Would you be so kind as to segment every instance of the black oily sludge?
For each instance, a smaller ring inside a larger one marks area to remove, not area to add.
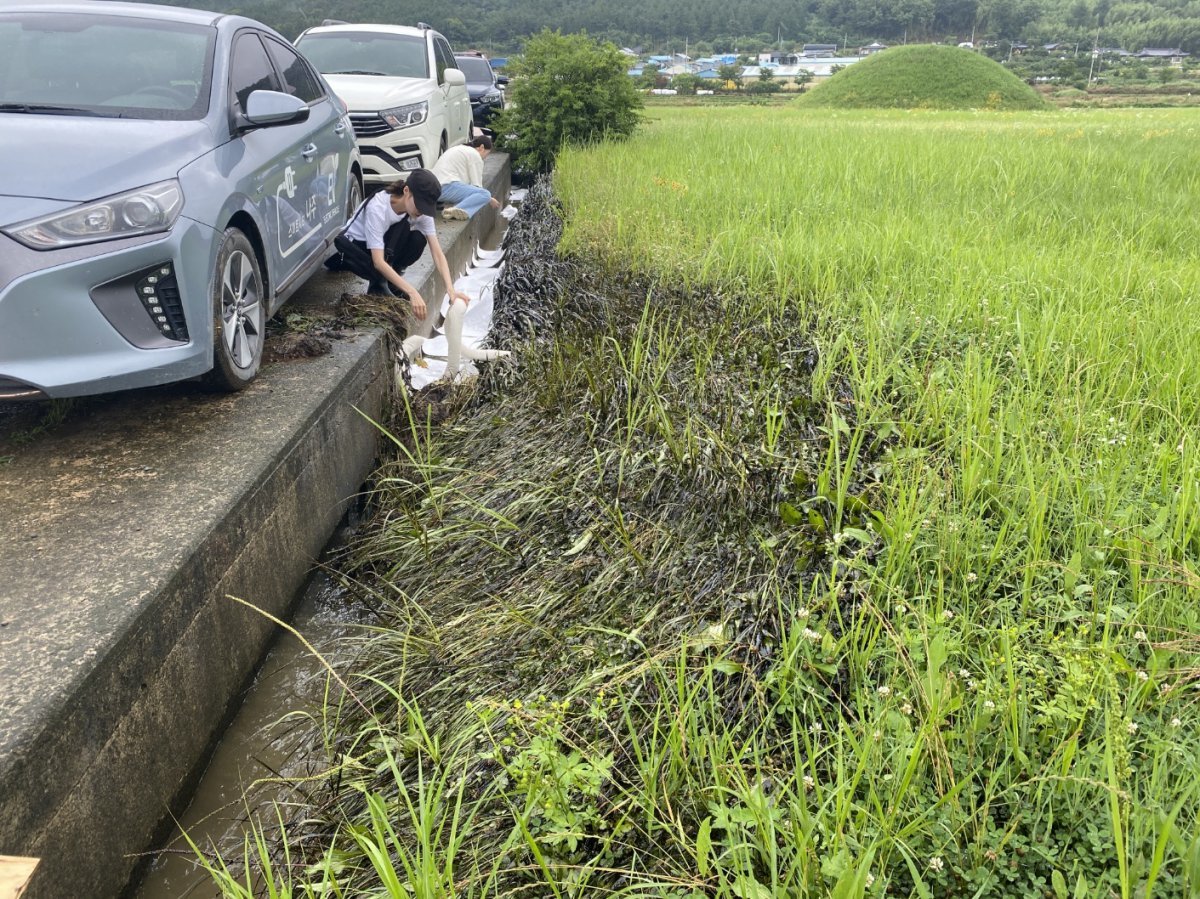
[[[619,733],[653,731],[656,710],[671,699],[646,665],[689,647],[683,661],[722,660],[706,688],[715,716],[742,735],[756,728],[772,746],[792,738],[795,717],[776,718],[782,687],[772,676],[803,622],[832,633],[852,617],[864,587],[843,564],[850,552],[869,565],[877,546],[851,548],[831,538],[834,500],[817,492],[818,467],[832,440],[844,440],[831,416],[853,423],[855,409],[842,381],[812,385],[816,354],[800,311],[778,310],[770,324],[744,314],[747,304],[716,289],[684,289],[613,272],[556,253],[563,223],[548,178],[536,182],[507,235],[506,266],[496,286],[491,342],[514,356],[482,366],[476,389],[454,388],[443,417],[422,420],[403,440],[414,448],[375,473],[377,512],[343,571],[379,619],[346,675],[362,705],[346,702],[327,742],[334,762],[353,758],[355,767],[338,768],[315,799],[307,847],[318,857],[329,833],[363,828],[366,790],[383,797],[402,822],[404,797],[429,773],[430,756],[406,727],[418,710],[444,748],[468,743],[468,754],[435,765],[461,769],[480,818],[498,824],[472,831],[466,842],[490,865],[510,828],[509,773],[526,747],[522,727],[494,752],[485,750],[509,725],[532,720],[519,703],[564,703],[574,710],[600,689],[633,697],[625,709],[598,706],[568,721],[572,739],[613,763],[600,795],[636,794],[637,762]],[[795,715],[853,715],[851,673],[838,663],[804,673],[812,689]],[[670,876],[688,860],[649,852],[633,834],[605,866]],[[786,437],[772,453],[762,448],[764,396],[789,409]],[[537,871],[518,848],[496,885],[516,889]],[[588,826],[614,833],[620,825],[618,805],[597,800]],[[869,497],[868,462],[880,448],[866,440],[854,463],[863,473],[855,490]],[[858,528],[870,513],[867,498],[839,519]],[[833,605],[801,611],[813,596],[833,593]],[[585,858],[593,840],[563,858],[574,864]],[[620,877],[598,872],[598,883],[614,888]],[[386,759],[375,747],[398,747],[402,757]]]

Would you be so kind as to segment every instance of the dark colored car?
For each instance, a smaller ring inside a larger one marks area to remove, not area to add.
[[[466,76],[467,86],[471,101],[474,124],[482,129],[488,127],[495,113],[503,109],[506,104],[502,87],[507,84],[507,78],[496,75],[489,62],[485,57],[472,54],[460,54],[455,56],[456,63]]]

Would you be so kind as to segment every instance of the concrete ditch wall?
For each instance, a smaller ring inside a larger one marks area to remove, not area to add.
[[[378,417],[393,374],[380,334],[368,332],[337,342],[328,357],[269,365],[252,387],[237,396],[209,397],[187,386],[136,392],[101,402],[67,424],[24,445],[0,466],[0,662],[0,854],[42,858],[28,893],[30,899],[101,899],[121,893],[142,852],[185,801],[222,725],[276,629],[265,618],[226,598],[234,594],[278,616],[286,615],[310,567],[374,464],[379,435],[366,416]],[[487,208],[470,223],[438,225],[441,241],[454,274],[465,269],[476,241],[494,227],[495,213]],[[320,305],[363,285],[349,276],[317,276],[292,305]],[[428,300],[444,290],[426,258],[406,274]],[[503,198],[510,184],[506,158],[494,153],[485,168],[489,189]]]

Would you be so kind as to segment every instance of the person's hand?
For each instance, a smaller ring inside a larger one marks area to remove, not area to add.
[[[497,199],[493,197],[489,201],[492,208],[497,209],[501,208],[501,204]]]
[[[424,320],[427,311],[426,304],[422,296],[418,292],[413,291],[410,298],[414,314],[419,319]]]
[[[462,291],[454,290],[453,293],[453,299],[458,299],[463,301],[465,305],[470,305],[471,297]]]

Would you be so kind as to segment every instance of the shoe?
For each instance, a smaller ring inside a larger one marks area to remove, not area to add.
[[[449,221],[465,221],[469,219],[469,214],[460,208],[451,206],[446,208],[443,212],[443,219]]]
[[[390,286],[387,282],[380,280],[373,280],[368,283],[366,290],[366,294],[386,296],[390,295]]]

